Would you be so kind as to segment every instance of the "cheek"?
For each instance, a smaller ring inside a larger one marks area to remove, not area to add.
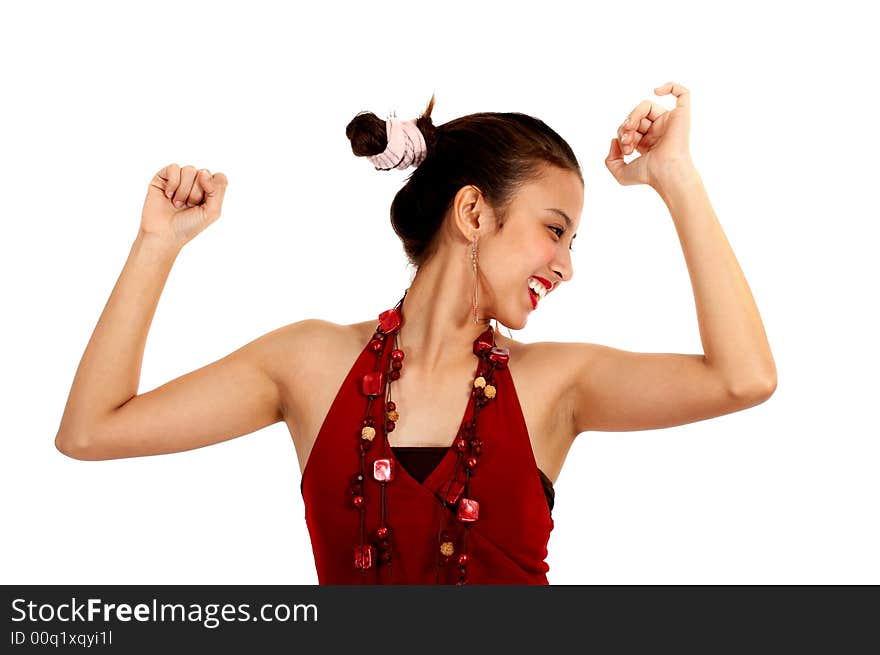
[[[548,242],[543,244],[539,247],[535,248],[535,255],[539,265],[543,266],[548,262],[553,259],[555,252],[554,244]]]

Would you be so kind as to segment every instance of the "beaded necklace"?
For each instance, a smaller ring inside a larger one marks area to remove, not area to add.
[[[393,431],[399,415],[390,395],[391,383],[400,378],[405,353],[398,347],[398,335],[403,321],[401,309],[405,293],[394,308],[382,312],[369,345],[377,357],[375,370],[362,376],[361,393],[367,398],[365,414],[358,433],[360,469],[353,477],[350,489],[353,507],[358,511],[360,525],[358,545],[354,546],[354,567],[362,571],[362,581],[366,582],[367,573],[375,566],[379,575],[386,570],[389,581],[392,569],[392,527],[386,504],[387,487],[394,479],[394,459],[391,455],[388,434]],[[468,527],[479,519],[479,502],[470,495],[470,482],[486,444],[477,435],[477,420],[480,409],[496,396],[496,388],[493,384],[495,370],[507,368],[510,350],[495,346],[494,332],[491,325],[475,340],[473,350],[479,359],[476,377],[473,382],[470,402],[474,403],[471,419],[463,423],[453,445],[458,453],[452,476],[436,499],[448,510],[441,513],[436,538],[435,580],[439,583],[441,568],[458,565],[457,585],[464,585],[467,581],[467,567],[471,559],[467,544]],[[367,498],[365,481],[368,470],[379,486],[379,525],[369,536],[366,527]],[[381,426],[382,436],[382,455],[372,461],[368,468],[366,457],[372,446],[376,435],[376,422],[371,414],[372,402],[383,396],[385,419]],[[461,532],[458,554],[453,539],[454,528],[447,523],[453,513]],[[390,345],[390,370],[379,370],[385,351]]]

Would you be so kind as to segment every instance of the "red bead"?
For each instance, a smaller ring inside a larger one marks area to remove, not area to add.
[[[395,422],[393,421],[390,420],[386,421],[386,432],[393,432],[393,431],[395,427]]]
[[[379,316],[379,329],[386,334],[397,331],[400,327],[401,323],[401,315],[397,308],[394,308],[383,312]]]
[[[391,362],[392,370],[398,371],[401,370],[402,366],[402,362],[398,361],[393,361]]]
[[[459,452],[463,452],[466,450],[467,446],[467,442],[466,440],[462,438],[458,438],[455,443],[456,448]]]
[[[374,371],[364,375],[362,379],[362,394],[371,397],[375,397],[382,393],[385,384],[384,373],[383,371]]]
[[[380,459],[374,460],[373,465],[373,475],[374,479],[380,482],[389,482],[393,480],[393,461],[389,458],[384,458]]]
[[[496,368],[501,369],[506,369],[509,359],[509,349],[498,347],[493,347],[489,354],[489,360],[494,363]]]
[[[481,357],[493,349],[494,341],[489,330],[487,330],[477,338],[474,344],[473,353],[479,357]]]
[[[374,559],[374,548],[370,545],[365,545],[363,546],[355,546],[355,567],[359,569],[368,569],[372,567]]]
[[[473,522],[477,520],[479,516],[479,503],[473,499],[461,498],[458,505],[458,510],[457,517],[459,521],[466,522]]]
[[[458,564],[463,567],[467,565],[469,558],[468,554],[464,553],[458,555]]]
[[[464,484],[458,480],[453,480],[449,485],[449,487],[445,499],[448,504],[453,505],[458,501],[464,490]]]
[[[396,404],[392,401],[388,401],[386,404],[386,410],[389,411],[394,411],[396,408]]]
[[[474,469],[476,467],[477,463],[477,458],[472,456],[467,458],[466,462],[466,466],[470,469]]]
[[[392,369],[389,374],[390,379],[395,380],[399,379],[400,375],[400,371]]]
[[[392,360],[398,361],[402,361],[404,358],[404,352],[399,349],[396,349],[392,350],[391,355]]]
[[[362,427],[368,427],[366,426],[374,427],[375,425],[375,420],[373,417],[369,417],[362,420]]]
[[[473,446],[476,448],[482,447],[483,444],[482,440],[478,439],[479,438],[474,438],[472,442]]]
[[[362,494],[363,489],[360,483],[356,483],[351,486],[351,487],[350,491],[353,496],[357,496]]]
[[[377,538],[382,539],[387,537],[390,533],[389,527],[383,526],[376,529],[376,534]]]
[[[440,536],[440,540],[441,542],[450,541],[450,535],[449,531],[444,529],[443,531],[442,529]]]
[[[353,503],[356,507],[360,508],[361,507],[365,504],[365,497],[361,495],[356,495],[353,499]]]
[[[359,446],[360,452],[366,453],[370,449],[372,445],[372,441],[364,439],[359,439]]]
[[[374,353],[381,351],[384,345],[382,341],[376,339],[372,339],[370,343],[370,348]]]

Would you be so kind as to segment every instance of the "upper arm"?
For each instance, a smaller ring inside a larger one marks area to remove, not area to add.
[[[632,352],[590,343],[562,343],[563,350],[560,365],[569,383],[571,412],[575,435],[588,430],[605,431],[626,431],[656,429],[685,424],[741,410],[765,401],[773,391],[756,383],[743,389],[733,389],[719,372],[708,364],[704,355],[688,354]]]
[[[267,333],[217,361],[172,380],[148,392],[135,396],[113,411],[86,433],[72,436],[63,451],[76,459],[100,460],[180,452],[217,443],[250,433],[283,420],[281,388],[275,372],[281,360],[295,359],[296,344],[302,344],[313,321],[308,320],[292,324]]]

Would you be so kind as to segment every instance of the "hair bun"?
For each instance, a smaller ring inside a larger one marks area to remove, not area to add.
[[[432,148],[436,135],[436,129],[433,125],[430,116],[434,102],[433,94],[425,111],[418,118],[410,120],[400,120],[392,110],[387,120],[383,120],[371,112],[362,112],[356,115],[346,128],[346,136],[350,140],[353,153],[358,156],[366,156],[377,170],[405,169],[411,166],[416,167],[422,163]]]

